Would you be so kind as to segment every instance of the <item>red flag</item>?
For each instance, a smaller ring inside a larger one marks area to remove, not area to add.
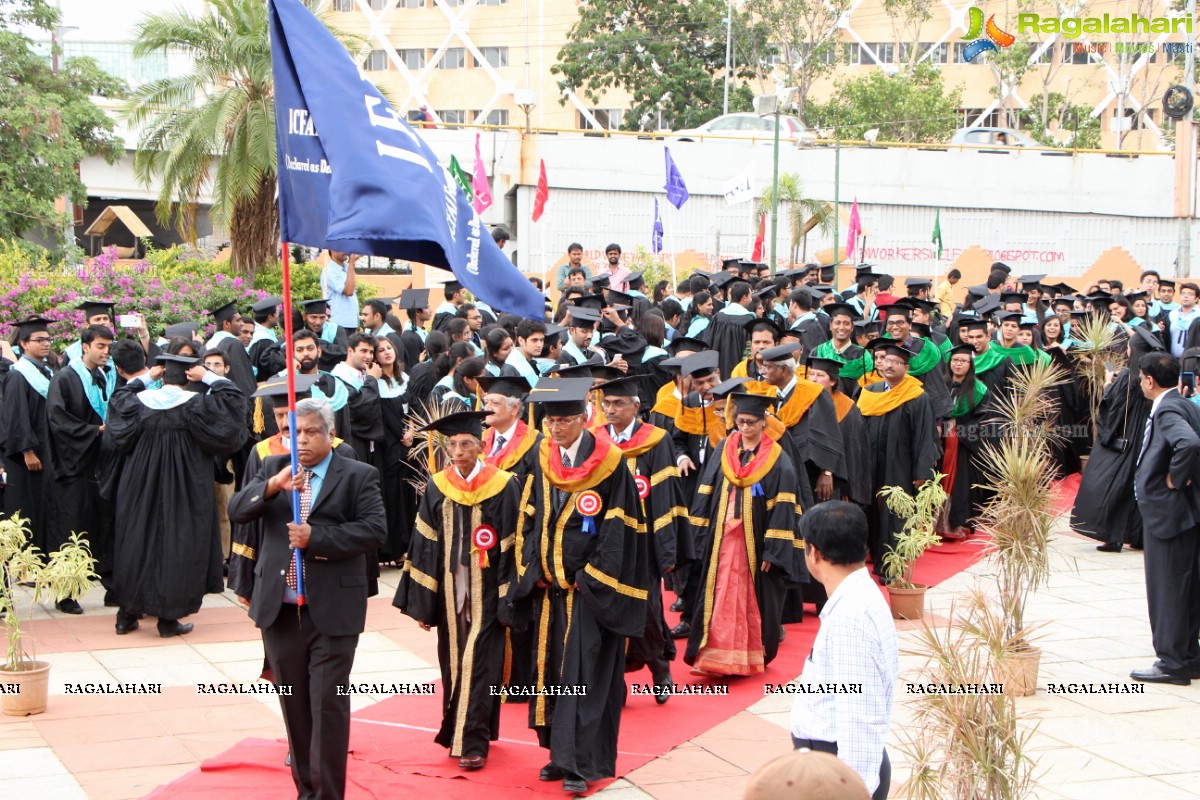
[[[766,214],[765,212],[760,215],[760,222],[757,235],[754,244],[750,260],[754,262],[761,262],[763,254],[763,249],[765,234]]]
[[[855,198],[850,215],[848,237],[846,249],[846,258],[853,258],[857,239],[861,235],[862,229],[860,218],[857,206],[857,198]]]
[[[544,160],[543,158],[540,162],[540,172],[534,202],[532,217],[533,222],[537,222],[543,214],[544,208],[548,198],[548,184]]]

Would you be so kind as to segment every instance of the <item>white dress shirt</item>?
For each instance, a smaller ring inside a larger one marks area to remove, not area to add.
[[[829,598],[820,614],[821,624],[798,684],[814,687],[834,683],[842,691],[822,693],[813,691],[797,693],[791,714],[792,733],[795,738],[837,742],[838,757],[856,770],[871,793],[877,788],[884,744],[892,714],[894,688],[898,673],[898,649],[894,623],[888,605],[867,570],[863,567],[847,576]]]
[[[571,468],[579,467],[578,454],[583,439],[582,434],[569,448],[560,448],[560,455],[569,457]]]
[[[637,420],[635,418],[626,429],[618,432],[612,424],[609,425],[609,428],[612,433],[613,442],[620,443],[625,442],[630,440],[637,424]]]

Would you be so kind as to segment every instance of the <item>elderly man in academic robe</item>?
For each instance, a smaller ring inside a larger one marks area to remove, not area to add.
[[[586,793],[588,782],[614,775],[620,717],[625,698],[624,665],[626,639],[643,635],[650,578],[648,543],[636,485],[619,447],[586,431],[585,406],[592,379],[561,378],[539,384],[530,395],[531,402],[543,404],[548,437],[542,442],[518,539],[520,551],[513,594],[515,616],[530,616],[536,639],[533,673],[537,692],[530,706],[530,724],[552,759],[538,774],[542,781],[562,780],[565,792]],[[567,692],[559,697],[544,693],[543,689]]]
[[[467,411],[445,415],[420,429],[442,434],[449,464],[431,477],[419,504],[416,527],[394,603],[426,630],[436,628],[443,685],[443,718],[434,741],[447,748],[463,770],[477,770],[485,767],[491,741],[499,737],[500,695],[492,688],[501,686],[505,652],[505,626],[512,623],[507,595],[514,573],[514,549],[521,489],[514,475],[482,461],[482,420],[488,413]]]

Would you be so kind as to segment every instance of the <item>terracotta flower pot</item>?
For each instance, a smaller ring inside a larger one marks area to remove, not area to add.
[[[921,584],[914,584],[913,588],[901,588],[889,586],[888,591],[893,619],[915,620],[921,619],[923,615],[924,599],[928,586]]]
[[[1031,696],[1036,694],[1041,652],[1040,648],[1028,647],[1025,649],[1008,654],[997,665],[997,674],[1004,687],[1004,693],[1020,697]]]
[[[24,716],[43,713],[47,707],[49,663],[41,661],[34,661],[32,669],[16,671],[0,668],[0,684],[4,684],[4,691],[0,693],[0,707],[5,715],[16,716]]]

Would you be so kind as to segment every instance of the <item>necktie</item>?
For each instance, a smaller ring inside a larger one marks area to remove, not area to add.
[[[563,451],[561,460],[564,468],[572,468],[572,462],[570,457],[568,453],[564,452]]]
[[[304,482],[300,491],[300,513],[299,524],[304,524],[307,520],[311,507],[312,492],[311,485],[311,480],[314,474],[312,470],[304,469]],[[296,591],[298,586],[296,560],[293,556],[290,560],[286,576],[286,583],[289,589]]]
[[[556,513],[560,512],[565,504],[567,492],[556,488],[553,491],[553,501]],[[564,451],[561,457],[562,464],[565,469],[569,469],[573,466],[570,456]]]
[[[494,445],[492,452],[492,456],[502,451],[506,443],[506,438],[502,435],[496,435]]]
[[[1147,418],[1147,420],[1145,424],[1141,448],[1138,455],[1138,462],[1139,464],[1148,447],[1152,430],[1153,417],[1152,415]]]

